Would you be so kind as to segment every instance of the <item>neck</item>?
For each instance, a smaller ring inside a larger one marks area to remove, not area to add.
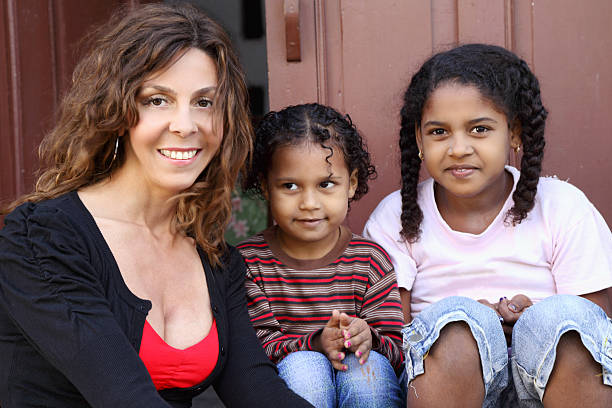
[[[277,228],[277,236],[281,249],[292,258],[302,260],[311,260],[323,258],[326,255],[334,248],[341,236],[341,230],[339,226],[336,234],[330,234],[330,236],[318,241],[299,241],[294,238],[288,239],[280,228]]]
[[[513,187],[513,176],[505,170],[499,178],[501,179],[485,192],[475,197],[458,197],[449,194],[436,183],[434,186],[434,191],[436,204],[442,217],[452,229],[457,231],[478,234],[484,231],[497,216],[502,209]]]

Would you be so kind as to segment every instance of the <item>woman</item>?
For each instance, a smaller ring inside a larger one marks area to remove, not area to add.
[[[250,153],[252,131],[248,119],[246,90],[243,75],[225,32],[214,22],[191,6],[149,5],[115,17],[97,32],[93,48],[76,67],[72,87],[63,103],[57,125],[40,146],[42,169],[35,191],[13,205],[0,234],[0,372],[0,404],[3,408],[37,406],[153,407],[190,406],[192,398],[212,384],[227,406],[310,406],[286,388],[260,346],[249,321],[243,288],[244,266],[239,253],[223,244],[223,232],[230,215],[230,194],[239,170]]]

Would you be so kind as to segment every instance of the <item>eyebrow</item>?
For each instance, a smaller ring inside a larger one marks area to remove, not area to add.
[[[146,85],[142,87],[142,91],[149,88],[154,89],[161,92],[167,93],[174,96],[177,92],[172,89],[161,85]],[[216,91],[216,86],[210,86],[208,87],[201,88],[197,90],[192,94],[206,94],[211,92]]]
[[[468,121],[468,124],[472,124],[482,122],[487,122],[498,123],[495,119],[487,117],[479,117]],[[443,126],[447,123],[444,122],[436,121],[428,121],[423,124],[423,126]]]

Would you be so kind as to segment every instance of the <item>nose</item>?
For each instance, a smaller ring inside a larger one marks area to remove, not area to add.
[[[466,156],[472,154],[474,150],[470,140],[469,136],[462,133],[456,133],[453,137],[449,138],[449,142],[448,153],[450,156],[461,157]]]
[[[177,107],[175,111],[173,112],[169,126],[169,131],[180,136],[184,137],[189,135],[197,131],[197,125],[192,115],[191,109],[188,107]]]
[[[317,193],[312,189],[306,189],[302,194],[300,204],[299,206],[300,210],[304,210],[306,211],[319,209],[320,205]]]

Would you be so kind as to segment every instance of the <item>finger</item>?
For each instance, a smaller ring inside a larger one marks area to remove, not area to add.
[[[363,344],[371,345],[372,341],[372,335],[369,327],[365,330],[363,330],[356,334],[351,336],[351,337],[347,339],[345,335],[344,347],[354,352],[359,347]]]
[[[332,312],[332,315],[328,321],[326,325],[326,327],[330,327],[339,328],[340,316],[340,314],[338,310],[334,309]]]
[[[521,312],[525,309],[533,304],[530,298],[525,295],[521,294],[518,294],[513,297],[508,306],[510,310],[511,310],[516,313],[520,313]]]
[[[333,368],[339,371],[345,371],[349,368],[346,365],[336,360],[330,360],[331,364],[332,364]]]
[[[347,330],[350,326],[353,320],[349,315],[343,312],[344,313],[340,313],[339,320],[339,327],[343,330]]]
[[[507,298],[503,297],[504,298],[500,298],[500,302],[498,303],[498,307],[497,311],[499,315],[503,320],[500,322],[508,324],[513,324],[517,320],[518,316],[514,312],[510,310],[508,306],[509,302]]]
[[[362,365],[366,363],[368,359],[371,348],[370,346],[366,346],[364,345],[358,349],[355,353],[355,355],[358,359],[360,365]]]
[[[342,332],[346,340],[354,336],[358,335],[364,331],[370,331],[368,323],[364,320],[360,318],[353,318],[349,327]]]

